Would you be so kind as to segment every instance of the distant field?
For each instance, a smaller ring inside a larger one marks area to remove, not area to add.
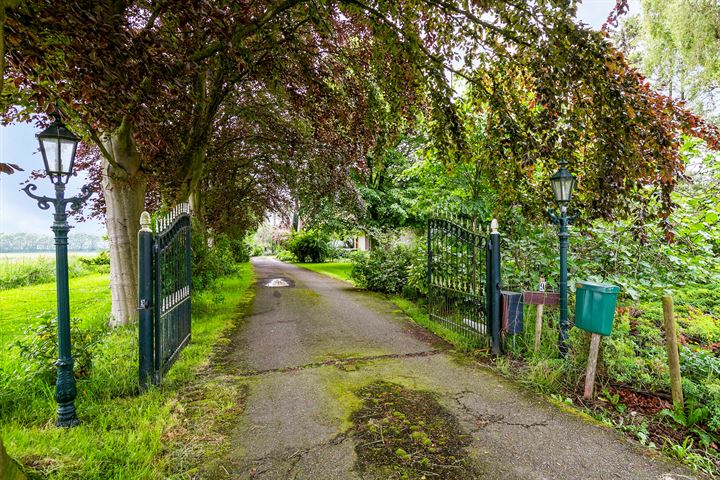
[[[0,291],[21,287],[54,282],[56,265],[54,253],[44,252],[34,252],[30,253],[0,253]],[[97,273],[109,273],[109,265],[90,265],[79,260],[86,258],[92,258],[98,256],[97,252],[74,252],[69,254],[68,273],[70,278],[74,278]]]
[[[55,256],[55,252],[6,252],[4,253],[0,253],[0,263],[8,263],[27,262],[35,260],[39,258],[44,258],[53,259]],[[86,251],[81,252],[69,252],[69,258],[90,257],[97,255],[99,251],[92,252]]]

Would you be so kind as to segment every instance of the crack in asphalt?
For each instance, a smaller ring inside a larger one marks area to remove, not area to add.
[[[250,474],[253,477],[266,473],[278,464],[284,464],[289,463],[282,478],[290,478],[296,468],[306,455],[321,451],[327,448],[340,445],[346,441],[349,437],[346,432],[341,432],[336,435],[325,442],[319,443],[303,449],[297,449],[287,457],[286,455],[292,450],[286,450],[281,453],[275,452],[268,455],[250,460],[250,464],[256,466],[251,468]],[[291,478],[298,478],[294,476]]]
[[[312,452],[321,451],[329,447],[340,445],[348,438],[348,435],[344,432],[339,433],[328,441],[313,446],[306,449],[300,450],[292,455],[288,460],[292,460],[290,467],[287,470],[285,474],[285,478],[288,478],[303,458],[308,454]]]
[[[308,369],[318,368],[328,366],[336,366],[349,365],[362,362],[389,359],[397,359],[426,357],[444,353],[446,349],[435,349],[426,351],[406,353],[378,355],[359,357],[353,357],[342,359],[333,359],[301,365],[275,368],[271,369],[257,370],[241,372],[237,375],[240,377],[252,377],[275,373],[288,373]]]
[[[523,427],[527,429],[538,427],[548,426],[548,422],[553,420],[554,416],[545,421],[528,423],[520,422],[512,422],[506,421],[504,415],[478,413],[465,404],[462,400],[467,394],[480,395],[476,392],[465,390],[455,394],[451,397],[457,404],[465,414],[471,417],[475,420],[477,427],[471,430],[471,433],[476,433],[485,428],[490,424]]]

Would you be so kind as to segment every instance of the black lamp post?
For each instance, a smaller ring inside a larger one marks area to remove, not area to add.
[[[80,139],[67,129],[60,117],[57,111],[53,113],[54,120],[52,124],[37,136],[46,171],[55,187],[55,198],[32,194],[38,188],[33,184],[26,185],[23,189],[26,194],[37,201],[40,209],[48,210],[51,203],[55,209],[52,229],[55,235],[56,257],[56,276],[58,339],[57,379],[55,397],[58,404],[58,415],[56,425],[62,427],[72,427],[78,424],[74,403],[76,396],[76,385],[73,370],[74,361],[71,355],[68,271],[68,255],[67,251],[69,226],[67,220],[66,206],[69,202],[73,210],[79,209],[82,204],[93,193],[89,187],[84,185],[78,197],[65,198],[65,186],[72,174],[77,145]]]
[[[563,357],[567,355],[568,349],[567,341],[569,334],[567,276],[567,253],[569,241],[568,225],[573,223],[574,216],[568,218],[567,207],[571,199],[576,179],[565,167],[567,161],[561,160],[559,169],[550,179],[555,199],[560,208],[560,215],[558,216],[549,211],[553,223],[559,226],[560,266],[560,314],[558,348]]]

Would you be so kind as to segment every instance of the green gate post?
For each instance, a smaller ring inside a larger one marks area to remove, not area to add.
[[[500,355],[502,352],[502,348],[500,336],[501,314],[500,303],[501,302],[500,295],[501,286],[500,267],[501,256],[500,255],[500,242],[497,219],[493,219],[491,223],[491,253],[490,298],[487,300],[491,302],[491,350],[494,355]]]
[[[153,280],[153,236],[150,226],[151,220],[148,212],[143,212],[140,218],[141,229],[138,233],[139,258],[138,279],[139,289],[138,294],[139,300],[139,380],[141,388],[145,389],[148,385],[148,378],[152,383],[154,366],[153,355]]]
[[[191,232],[192,228],[191,225],[185,230],[185,263],[186,283],[188,290],[187,308],[189,317],[191,318],[192,300],[190,293],[192,286],[192,262],[191,239]],[[190,319],[190,329],[193,327]],[[188,210],[189,212],[189,205]]]
[[[427,269],[428,296],[428,305],[430,305],[431,299],[430,297],[432,292],[431,284],[432,282],[432,230],[432,219],[428,219],[427,247],[428,256]]]

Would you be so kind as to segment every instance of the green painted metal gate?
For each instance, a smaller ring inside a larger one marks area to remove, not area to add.
[[[160,383],[162,379],[177,358],[180,352],[191,339],[191,300],[190,296],[191,274],[191,259],[190,238],[191,224],[188,204],[181,204],[165,215],[158,217],[155,223],[155,233],[150,228],[150,216],[145,211],[141,218],[141,228],[139,235],[139,369],[140,384],[144,388],[151,382],[156,385]]]
[[[452,331],[489,346],[495,355],[501,353],[500,328],[500,268],[499,235],[494,220],[491,233],[487,234],[477,231],[469,220],[457,218],[431,218],[428,223],[427,239],[428,253],[428,309],[429,317]]]

